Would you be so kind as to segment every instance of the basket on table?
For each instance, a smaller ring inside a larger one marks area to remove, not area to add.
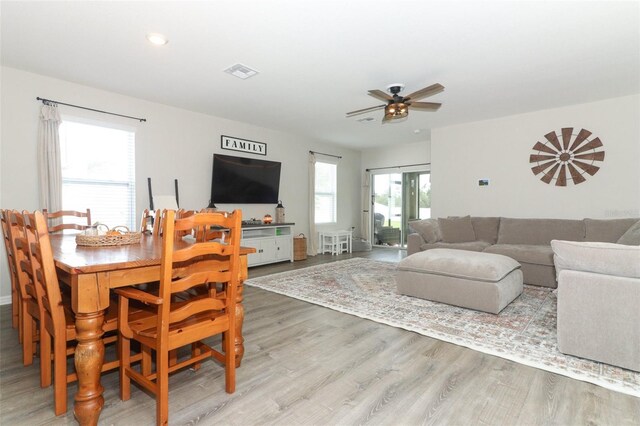
[[[99,224],[98,227],[105,227],[107,230],[105,234],[97,235],[87,235],[83,233],[77,234],[75,238],[77,245],[84,246],[92,246],[96,247],[101,246],[113,246],[139,243],[142,235],[140,232],[131,232],[127,226],[117,226],[111,229],[107,226],[103,224]]]
[[[307,243],[305,235],[301,233],[297,236],[293,237],[294,249],[294,261],[305,260],[307,259]]]

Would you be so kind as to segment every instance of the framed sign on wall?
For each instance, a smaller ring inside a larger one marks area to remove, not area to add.
[[[221,135],[221,147],[222,149],[235,151],[267,156],[267,144],[265,143],[227,136],[225,135]]]

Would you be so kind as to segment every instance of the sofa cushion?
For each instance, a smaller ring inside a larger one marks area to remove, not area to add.
[[[500,254],[511,257],[519,262],[533,264],[549,266],[553,266],[553,252],[550,246],[544,245],[516,244],[498,244],[487,247],[483,252]]]
[[[497,244],[517,244],[540,245],[548,245],[552,239],[576,241],[580,241],[584,240],[584,220],[546,219],[501,218]]]
[[[513,271],[520,268],[519,263],[509,257],[484,253],[476,253],[445,249],[435,249],[410,255],[398,263],[397,270],[402,271],[409,271],[482,281],[493,282],[499,281]]]
[[[590,242],[579,242],[554,240],[550,243],[554,253],[554,260],[557,274],[564,269],[633,278],[640,278],[640,246],[632,246],[612,243]]]
[[[613,243],[617,242],[622,235],[633,225],[638,222],[638,218],[608,219],[591,219],[588,218],[584,219],[585,227],[585,237],[584,241],[593,242],[609,242]]]
[[[485,241],[491,244],[495,244],[497,242],[500,219],[499,217],[471,217],[471,220],[475,235],[477,240]]]
[[[633,225],[618,239],[617,243],[627,245],[640,245],[640,220]]]
[[[421,251],[439,248],[451,249],[455,249],[480,252],[484,251],[490,244],[484,241],[475,241],[459,243],[447,243],[440,241],[435,243],[429,244],[422,244],[420,247]]]
[[[420,220],[410,221],[408,224],[410,231],[420,234],[426,243],[434,243],[440,240],[440,233],[437,219],[426,219]]]
[[[465,217],[460,217],[438,218],[438,222],[443,242],[452,243],[470,242],[476,240],[476,236],[472,224],[470,216],[463,216]]]

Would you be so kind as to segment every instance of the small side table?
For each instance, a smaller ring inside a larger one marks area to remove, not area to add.
[[[336,255],[340,254],[344,252],[352,253],[352,231],[341,230],[339,231],[325,231],[319,232],[320,253],[323,254],[326,252]]]

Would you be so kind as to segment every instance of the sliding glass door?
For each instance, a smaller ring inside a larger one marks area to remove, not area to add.
[[[372,205],[374,213],[372,217],[373,245],[392,247],[405,247],[408,233],[408,222],[412,220],[430,218],[430,173],[425,171],[382,174],[372,175]]]

